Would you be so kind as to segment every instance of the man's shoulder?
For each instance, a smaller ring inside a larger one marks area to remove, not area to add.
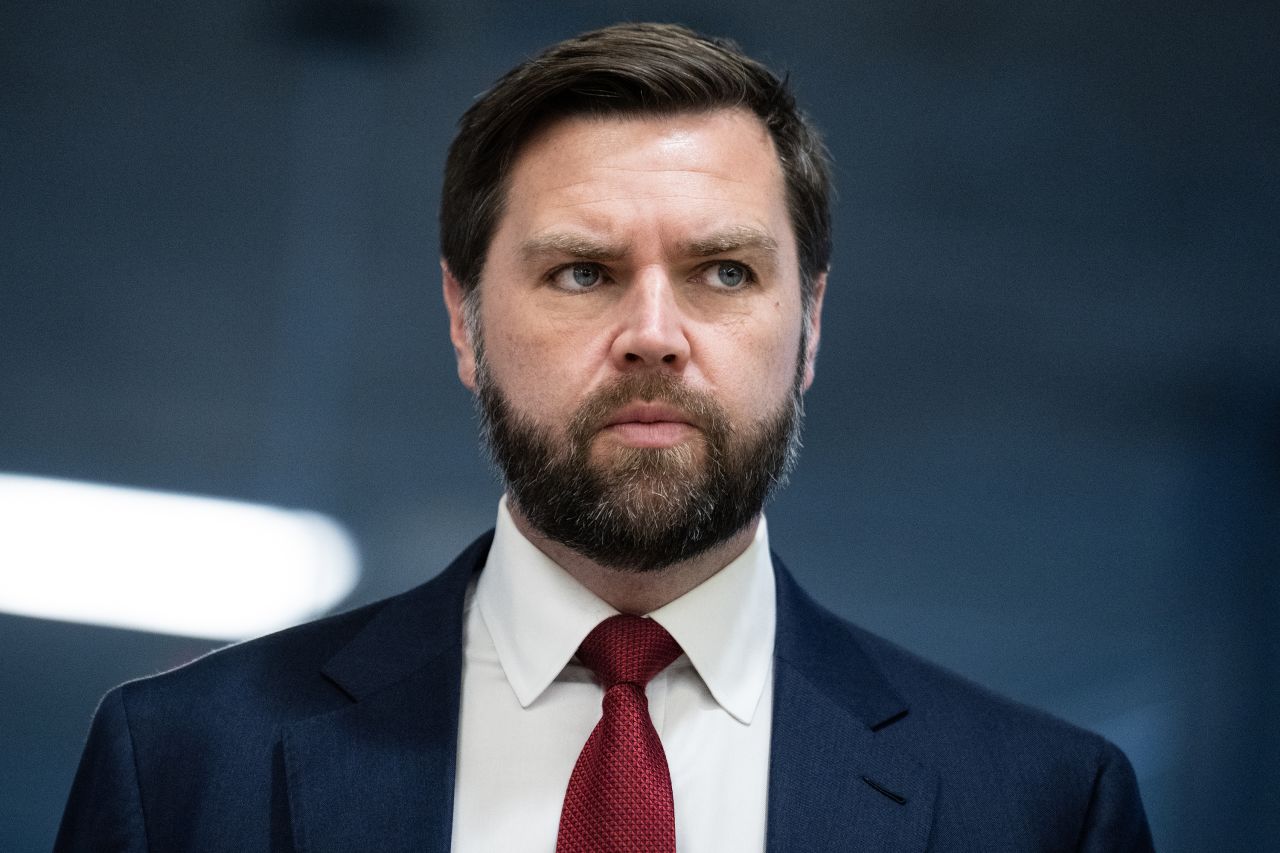
[[[458,624],[465,588],[477,559],[482,559],[487,540],[483,536],[439,575],[408,591],[341,613],[218,649],[174,669],[128,682],[116,688],[131,718],[160,717],[175,721],[241,720],[256,717],[276,725],[345,704],[375,676],[392,677],[387,667],[411,668],[413,660],[425,659],[459,640]]]
[[[339,687],[324,675],[322,668],[391,603],[393,598],[215,650],[179,667],[122,684],[104,698],[101,709],[116,707],[141,753],[174,744],[195,754],[211,744],[250,744],[271,739],[278,728],[300,719],[329,711],[347,703]]]
[[[779,571],[779,629],[775,676],[775,743],[797,752],[803,761],[789,763],[790,772],[834,785],[851,776],[900,804],[910,801],[931,810],[932,836],[943,850],[1012,849],[1063,849],[1068,838],[1081,850],[1151,850],[1151,844],[1133,770],[1122,751],[1102,736],[994,692],[838,616],[810,599],[784,571]],[[809,743],[817,734],[821,748]]]
[[[901,739],[906,746],[932,751],[941,746],[945,754],[972,767],[988,767],[997,773],[1005,766],[1032,767],[1039,763],[1051,772],[1066,767],[1096,767],[1125,760],[1119,750],[1101,735],[999,693],[836,614],[800,592],[800,605],[810,623],[804,634],[822,639],[826,649],[819,652],[841,658],[820,673],[827,680],[846,678],[857,685],[850,692],[880,691],[889,698],[879,719],[865,719],[884,739]]]
[[[141,807],[147,805],[145,831],[154,849],[258,849],[258,844],[290,830],[278,799],[286,772],[311,772],[334,756],[334,743],[358,746],[346,727],[378,732],[386,725],[420,725],[434,714],[436,734],[446,729],[457,703],[457,660],[463,604],[473,569],[483,561],[488,542],[482,537],[437,577],[402,594],[340,614],[217,650],[174,670],[129,682],[108,692],[95,715],[73,789],[58,849],[99,849],[114,838],[134,838],[142,831]],[[310,777],[339,787],[331,770]]]
[[[1003,695],[944,666],[927,659],[894,642],[846,621],[847,626],[869,657],[906,701],[910,718],[918,725],[930,730],[952,730],[962,727],[970,733],[971,742],[979,744],[994,740],[1013,747],[1034,750],[1041,747],[1082,754],[1097,755],[1114,748],[1100,735],[1040,709]]]

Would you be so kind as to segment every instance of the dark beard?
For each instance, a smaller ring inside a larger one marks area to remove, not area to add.
[[[764,418],[739,430],[711,396],[689,389],[679,378],[663,373],[631,373],[593,394],[575,414],[562,441],[557,441],[550,430],[513,411],[487,371],[481,355],[477,367],[478,398],[484,436],[492,457],[503,473],[511,502],[532,526],[547,537],[604,566],[634,572],[654,571],[687,560],[729,539],[756,517],[774,489],[783,484],[797,457],[802,416],[801,365],[787,401]],[[636,400],[660,401],[684,411],[700,429],[700,438],[668,448],[627,448],[615,451],[607,465],[591,461],[593,438],[617,409]]]

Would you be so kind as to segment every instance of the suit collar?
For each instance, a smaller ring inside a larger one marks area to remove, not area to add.
[[[907,703],[900,697],[863,650],[853,635],[849,625],[815,602],[796,582],[775,553],[773,557],[776,581],[778,618],[775,657],[778,665],[788,667],[806,679],[835,705],[845,709],[873,732],[904,716],[908,710]]]
[[[778,602],[778,624],[775,651],[774,702],[769,785],[767,847],[769,851],[875,851],[883,853],[925,850],[932,821],[937,778],[891,736],[908,715],[908,707],[862,648],[851,627],[815,603],[798,586],[775,555],[774,559]]]
[[[477,540],[436,579],[383,605],[356,637],[324,666],[323,673],[355,701],[337,710],[286,726],[282,732],[282,752],[296,847],[309,853],[374,848],[385,851],[446,851],[450,848],[461,672],[463,607],[469,582],[485,562],[492,534]],[[922,851],[931,825],[936,779],[912,755],[884,738],[906,717],[908,708],[860,646],[850,627],[807,597],[775,555],[777,622],[767,848],[771,851]]]
[[[471,544],[436,578],[388,601],[352,641],[329,660],[321,671],[356,701],[403,678],[442,655],[453,657],[460,667],[464,600],[471,580],[484,565],[492,539],[492,530]]]
[[[468,585],[485,563],[493,537],[492,530],[475,541],[436,578],[388,602],[354,639],[326,663],[322,672],[356,701],[406,676],[441,655],[451,655],[461,664],[463,605]],[[848,625],[814,601],[795,581],[777,554],[773,555],[778,615],[774,653],[777,664],[793,670],[838,706],[846,709],[873,731],[904,717],[909,708],[859,646]]]
[[[450,848],[461,675],[463,609],[468,583],[484,563],[491,537],[486,535],[469,547],[438,578],[384,604],[355,638],[325,665],[323,673],[355,701],[336,710],[288,725],[282,730],[281,747],[296,849],[313,853],[371,849],[393,853],[444,853]]]

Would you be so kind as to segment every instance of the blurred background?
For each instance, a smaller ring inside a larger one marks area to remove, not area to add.
[[[432,0],[301,0],[273,3],[165,1],[116,4],[6,3],[0,12],[0,471],[228,498],[328,514],[349,531],[364,569],[344,608],[418,585],[492,522],[500,489],[478,450],[468,394],[457,384],[440,301],[435,217],[443,158],[457,116],[498,74],[548,42],[616,20],[669,19],[731,38],[790,77],[837,160],[836,251],[802,465],[769,514],[775,545],[805,586],[842,614],[995,689],[1108,735],[1132,757],[1161,851],[1272,851],[1280,834],[1280,201],[1276,4],[829,1],[796,4],[681,2],[445,3]],[[92,712],[109,686],[185,662],[217,642],[0,613],[0,850],[35,851],[50,847]],[[32,567],[0,550],[0,600]]]

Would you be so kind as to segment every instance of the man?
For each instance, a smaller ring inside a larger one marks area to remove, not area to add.
[[[996,697],[836,618],[805,597],[770,550],[761,507],[795,460],[802,396],[812,382],[829,253],[828,171],[821,142],[775,76],[731,46],[671,26],[626,24],[560,43],[506,75],[465,114],[447,162],[442,218],[444,294],[460,378],[478,397],[487,441],[508,485],[495,531],[476,542],[435,580],[394,599],[222,651],[179,670],[113,690],[100,707],[59,835],[58,850],[609,850],[1128,851],[1152,848],[1132,771],[1120,751],[1100,738]]]

